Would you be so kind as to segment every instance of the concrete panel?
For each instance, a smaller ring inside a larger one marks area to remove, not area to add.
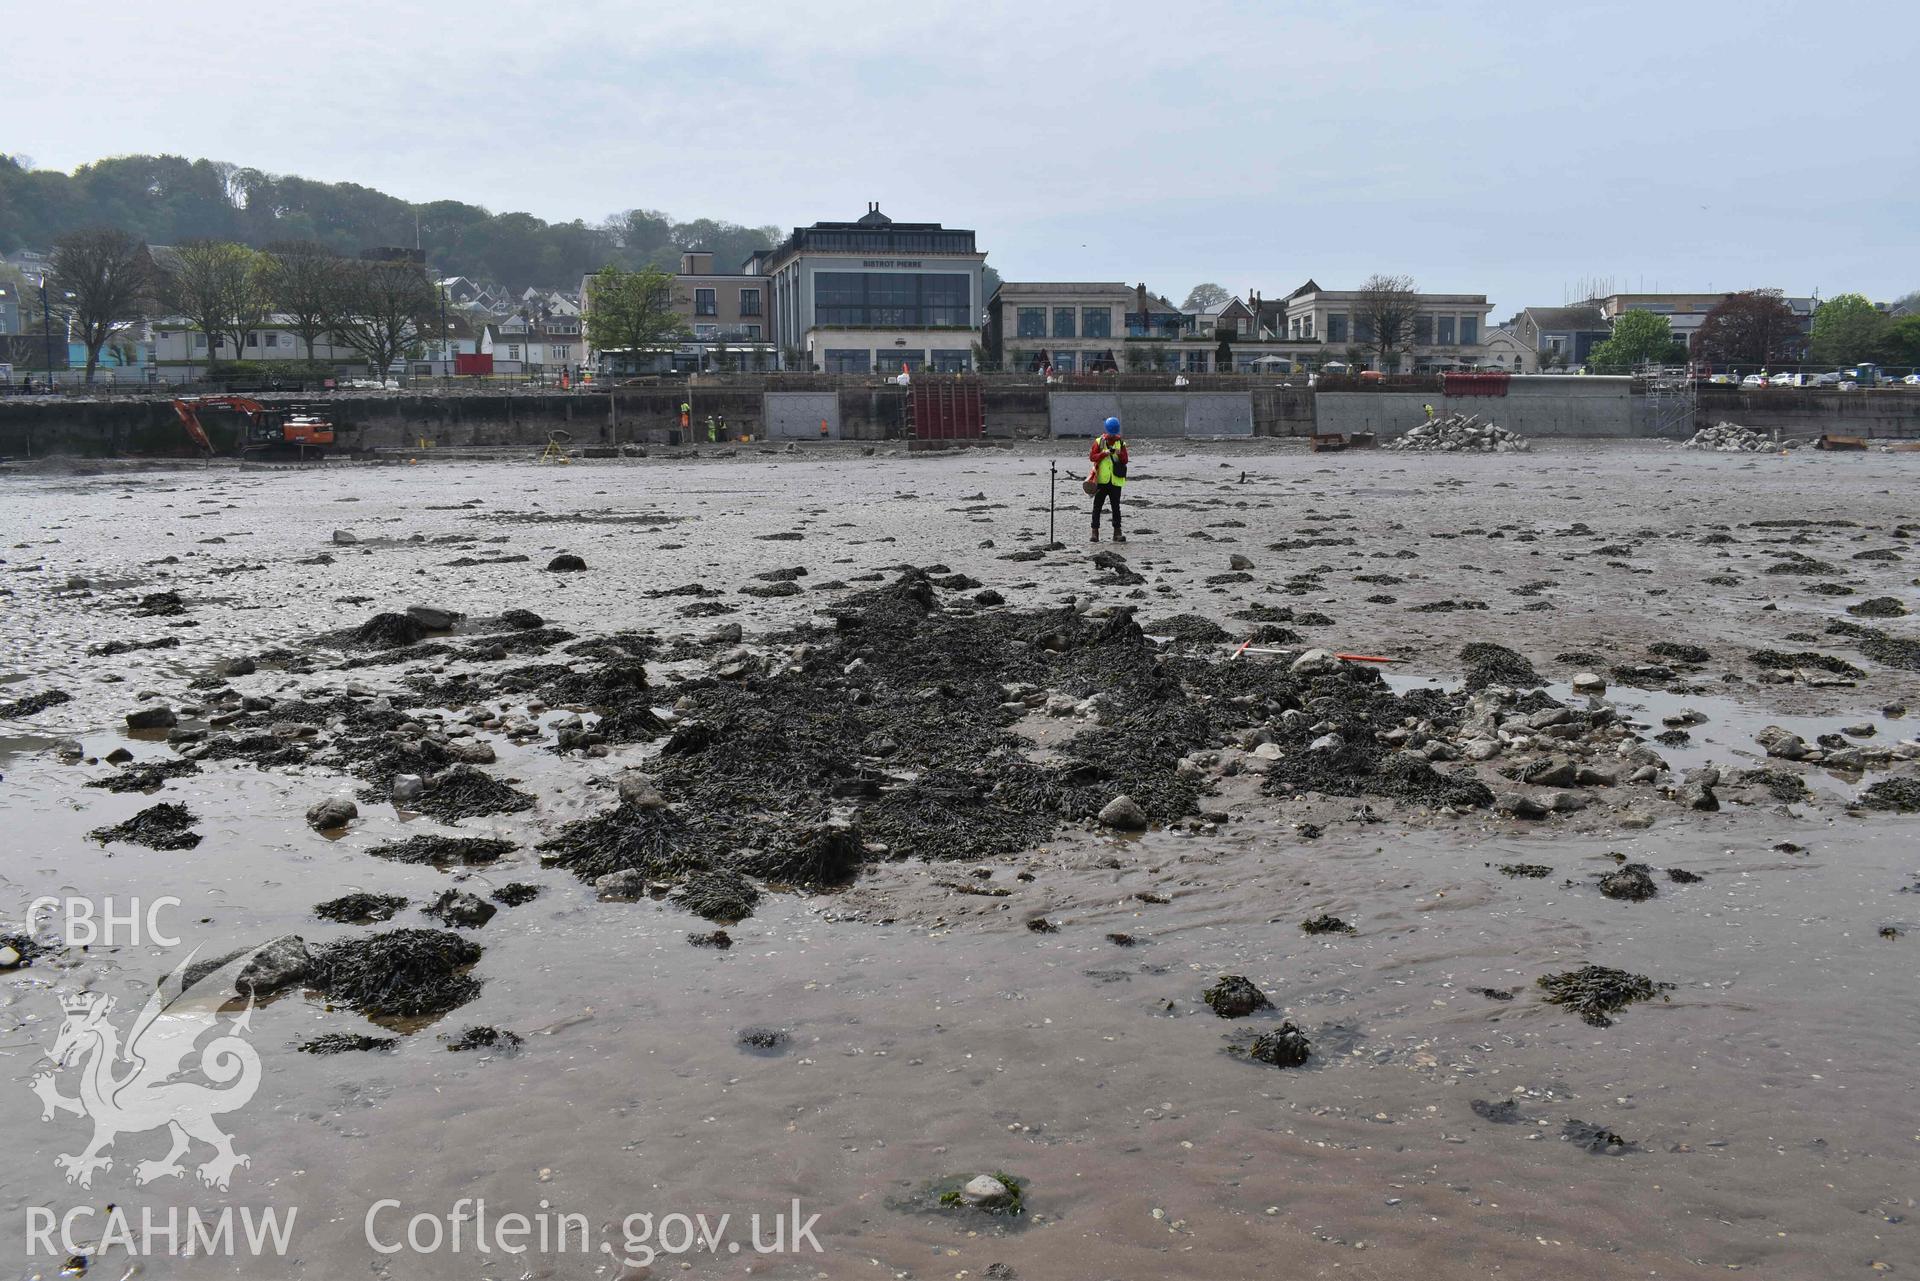
[[[1251,437],[1254,433],[1251,394],[1244,392],[1232,393],[1203,393],[1185,397],[1187,406],[1185,432],[1188,437]]]
[[[1250,436],[1254,433],[1251,397],[1247,392],[1203,393],[1167,392],[1054,392],[1050,397],[1051,432],[1055,436],[1090,436],[1099,432],[1106,417],[1118,415],[1126,436],[1144,439],[1179,438],[1189,436]]]
[[[1570,378],[1515,379],[1508,397],[1446,397],[1430,393],[1376,392],[1331,392],[1316,394],[1315,429],[1324,434],[1376,433],[1384,441],[1397,437],[1425,419],[1424,405],[1431,402],[1440,415],[1457,412],[1477,415],[1524,436],[1543,438],[1608,438],[1633,436],[1644,423],[1644,414],[1637,420],[1627,379]]]
[[[1105,392],[1054,392],[1049,397],[1050,432],[1054,437],[1071,436],[1090,437],[1100,431],[1106,417],[1119,415],[1121,406],[1118,395]]]
[[[839,439],[841,435],[840,403],[838,393],[829,392],[768,392],[764,394],[763,421],[766,427],[766,438],[771,440],[788,439],[821,440],[820,425],[823,420],[827,423],[827,439]]]

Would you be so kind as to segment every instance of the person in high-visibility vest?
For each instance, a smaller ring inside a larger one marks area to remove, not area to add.
[[[1426,417],[1429,422],[1433,421],[1435,414],[1435,408],[1429,403],[1423,405]]]
[[[684,434],[690,424],[690,420],[691,406],[689,402],[683,402],[680,407],[680,426]]]
[[[1121,518],[1121,492],[1126,483],[1128,453],[1118,417],[1109,417],[1105,421],[1102,435],[1095,437],[1088,456],[1094,465],[1089,478],[1095,485],[1090,542],[1098,543],[1099,539],[1099,523],[1102,506],[1110,503],[1113,537],[1115,543],[1125,543]]]
[[[709,443],[716,443],[718,440],[718,431],[716,421],[714,415],[710,414],[706,421],[706,430]]]

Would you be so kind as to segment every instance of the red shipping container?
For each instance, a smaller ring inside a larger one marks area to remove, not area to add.
[[[491,375],[494,371],[492,353],[473,354],[469,353],[455,354],[455,373],[459,375]]]

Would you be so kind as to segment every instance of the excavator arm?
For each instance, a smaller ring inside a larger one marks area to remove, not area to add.
[[[210,458],[215,452],[209,437],[199,420],[197,410],[204,408],[223,408],[235,410],[252,419],[263,411],[263,405],[248,398],[233,396],[212,396],[193,399],[174,399],[173,407],[188,435]]]

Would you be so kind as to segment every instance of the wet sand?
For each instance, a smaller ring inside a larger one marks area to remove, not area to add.
[[[633,1212],[768,1214],[799,1198],[825,1249],[794,1258],[687,1255],[696,1275],[980,1277],[997,1262],[1025,1277],[1660,1276],[1707,1268],[1809,1278],[1920,1265],[1913,1223],[1920,920],[1920,824],[1844,808],[1862,780],[1807,770],[1813,801],[1727,804],[1714,814],[1643,798],[1652,827],[1624,829],[1616,803],[1529,824],[1481,811],[1451,817],[1347,798],[1268,799],[1240,774],[1207,803],[1235,816],[1213,835],[1166,829],[1127,839],[1080,828],[992,869],[993,898],[943,888],[972,869],[905,861],[874,866],[842,894],[769,894],[723,953],[686,945],[707,924],[664,902],[612,903],[534,857],[533,842],[613,801],[606,779],[651,747],[584,761],[495,737],[499,775],[539,797],[532,812],[462,821],[460,835],[508,835],[527,848],[467,877],[470,889],[524,879],[544,892],[481,929],[483,995],[385,1053],[308,1057],[292,1047],[322,1032],[379,1030],[296,991],[253,1012],[264,1083],[228,1127],[252,1161],[224,1195],[180,1180],[134,1187],[130,1166],[165,1149],[158,1132],[121,1139],[118,1164],[86,1191],[63,1183],[52,1159],[85,1141],[82,1121],[44,1123],[28,1085],[61,1018],[54,992],[86,985],[133,1005],[179,955],[166,948],[92,948],[5,975],[0,1241],[18,1244],[29,1205],[298,1205],[288,1259],[157,1261],[151,1276],[623,1276],[608,1258],[376,1255],[360,1224],[376,1196],[442,1214],[461,1197],[484,1197],[492,1211],[578,1210],[599,1230]],[[185,943],[223,951],[292,931],[314,941],[354,932],[312,919],[312,904],[356,888],[408,896],[407,925],[450,874],[366,857],[380,840],[446,827],[375,804],[337,841],[307,830],[301,813],[343,785],[338,774],[218,762],[147,797],[82,789],[109,767],[56,761],[56,737],[163,760],[171,749],[113,728],[145,689],[173,700],[211,666],[419,602],[479,615],[525,607],[572,631],[708,629],[638,590],[700,581],[723,592],[750,640],[812,617],[836,589],[765,601],[736,593],[756,572],[804,564],[809,585],[938,560],[1031,608],[1075,594],[1216,618],[1261,601],[1331,615],[1306,641],[1402,658],[1395,680],[1456,680],[1463,641],[1498,641],[1565,682],[1568,650],[1642,663],[1652,641],[1688,641],[1713,652],[1691,694],[1613,690],[1622,710],[1711,709],[1674,766],[1759,764],[1752,731],[1776,722],[1808,737],[1865,718],[1883,746],[1912,736],[1920,675],[1877,665],[1822,629],[1858,598],[1913,598],[1913,560],[1853,560],[1913,520],[1911,461],[1894,456],[1717,457],[1644,446],[1550,446],[1520,457],[1312,456],[1286,445],[1145,447],[1129,489],[1128,563],[1149,578],[1139,599],[1089,588],[1076,450],[1065,446],[913,458],[841,451],[547,468],[494,462],[314,471],[207,471],[0,478],[7,697],[60,687],[74,700],[0,726],[9,853],[0,867],[0,915],[16,921],[36,895],[179,895]],[[1315,1045],[1305,1068],[1277,1070],[1237,1059],[1198,993],[1222,972],[1249,975]],[[1598,1029],[1542,1001],[1535,978],[1592,962],[1676,985]],[[1028,1215],[1009,1223],[900,1208],[933,1178],[995,1169],[1026,1179]],[[86,839],[157,800],[181,800],[203,817],[197,849],[163,853]],[[1761,647],[1839,654],[1868,672],[1858,686],[1763,684],[1746,654]],[[1641,904],[1607,900],[1590,886],[1614,854],[1704,875]],[[1763,574],[1779,545],[1830,564],[1856,595],[1812,595],[1803,576]],[[486,1022],[527,1036],[518,1055],[451,1054],[437,1038]],[[1047,461],[1061,462],[1060,551],[1026,563],[999,557],[1045,542]],[[128,616],[132,600],[178,590],[197,628]],[[1593,1155],[1560,1136],[1573,1117],[1611,1129],[1635,1149]],[[758,1024],[792,1033],[783,1054],[745,1054],[736,1034]],[[88,659],[87,645],[172,635],[181,647]],[[1355,935],[1307,936],[1298,922],[1327,911],[1354,924]],[[266,668],[232,683],[247,693],[307,682]],[[1236,551],[1256,562],[1251,581],[1207,585]],[[1512,1125],[1476,1115],[1473,1100],[1518,1102]],[[542,571],[563,550],[586,558],[585,574]],[[1552,866],[1544,880],[1501,876],[1508,861]],[[1314,565],[1331,567],[1303,596],[1283,584]],[[1485,602],[1487,609],[1411,613],[1438,600]],[[446,561],[508,555],[528,561],[455,569]],[[395,673],[376,666],[346,676],[385,688]],[[1755,528],[1783,518],[1853,525]],[[1911,637],[1901,618],[1860,621]],[[112,1252],[91,1275],[124,1274]]]

